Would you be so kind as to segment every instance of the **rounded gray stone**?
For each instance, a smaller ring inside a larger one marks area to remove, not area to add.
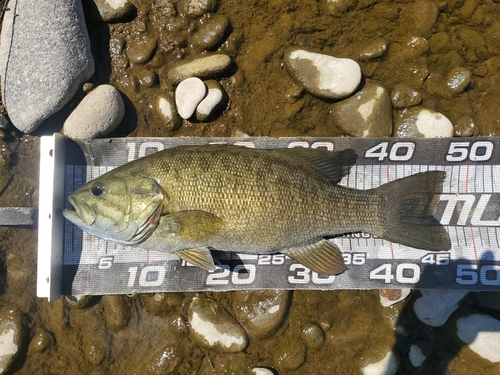
[[[373,81],[369,81],[362,89],[354,95],[342,101],[336,103],[332,105],[332,114],[335,124],[337,124],[343,133],[350,136],[370,138],[383,137],[388,137],[392,135],[393,128],[391,99],[388,92],[380,83]]]
[[[196,77],[191,77],[180,82],[176,89],[175,94],[175,101],[179,115],[184,119],[188,119],[195,113],[196,109],[199,104],[205,97],[207,93],[207,87],[202,80]]]
[[[87,140],[108,134],[115,129],[120,123],[124,115],[125,107],[121,96],[118,90],[110,85],[100,85],[88,94],[78,105],[64,123],[63,132],[67,137],[75,139]]]
[[[343,58],[338,58],[324,54],[311,51],[304,49],[292,47],[286,50],[283,58],[284,64],[289,74],[298,84],[314,95],[319,97],[331,99],[343,99],[353,94],[358,87],[361,81],[362,75],[360,67],[358,63],[351,59]]]
[[[219,46],[223,39],[227,34],[229,26],[229,18],[223,15],[218,15],[213,18],[202,25],[198,31],[193,37],[191,41],[192,47],[198,48],[202,50],[208,50],[215,49]]]
[[[165,125],[168,130],[175,130],[182,125],[182,120],[177,111],[175,107],[175,102],[170,96],[166,95],[160,95],[156,100],[154,105],[154,109],[158,117]]]
[[[11,0],[8,5],[10,10],[5,12],[0,41],[0,67],[2,98],[12,124],[22,132],[31,133],[47,118],[58,111],[72,98],[83,83],[91,77],[94,71],[94,61],[91,53],[89,40],[85,24],[81,1],[77,0],[51,0],[50,5],[36,6],[29,0]]]

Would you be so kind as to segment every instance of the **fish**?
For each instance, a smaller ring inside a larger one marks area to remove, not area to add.
[[[440,194],[446,173],[442,171],[427,171],[392,181],[372,189],[362,190],[345,187],[338,184],[358,159],[352,148],[334,152],[324,149],[289,148],[285,149],[255,149],[230,145],[199,145],[168,148],[122,165],[85,184],[67,198],[75,210],[65,209],[62,214],[68,220],[90,234],[105,240],[155,251],[174,253],[191,264],[207,270],[215,270],[216,266],[211,250],[240,253],[265,254],[283,253],[316,273],[327,275],[337,275],[347,270],[341,250],[328,238],[354,232],[366,232],[390,241],[415,248],[433,251],[449,250],[451,246],[448,232],[433,215],[437,205],[435,195]]]

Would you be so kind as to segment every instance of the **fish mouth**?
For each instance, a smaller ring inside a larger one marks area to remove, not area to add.
[[[68,200],[75,210],[65,209],[63,211],[63,216],[74,224],[80,227],[85,228],[90,228],[94,223],[96,219],[96,215],[94,209],[87,205],[79,205],[76,201],[73,196],[69,196]]]

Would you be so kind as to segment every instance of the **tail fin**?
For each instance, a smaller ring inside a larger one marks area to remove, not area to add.
[[[385,184],[375,190],[381,195],[386,203],[384,211],[384,222],[383,233],[374,233],[382,238],[405,245],[421,249],[436,251],[449,250],[451,246],[449,235],[439,221],[432,216],[435,211],[437,202],[432,196],[441,193],[443,180],[447,174],[443,171],[430,171],[417,174]]]

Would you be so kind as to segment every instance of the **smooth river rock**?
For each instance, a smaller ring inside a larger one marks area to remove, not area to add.
[[[346,99],[332,105],[332,115],[335,123],[345,135],[357,137],[373,138],[390,137],[393,131],[392,110],[391,99],[387,90],[379,83],[375,81],[368,81],[363,88],[354,95]]]
[[[22,342],[23,330],[20,314],[16,311],[12,310],[2,310],[0,313],[0,374],[4,374],[12,364],[16,357]]]
[[[500,362],[500,321],[486,314],[471,314],[471,315],[459,318],[456,323],[457,333],[458,338],[463,342],[468,345],[470,349],[482,357],[492,362]]]
[[[194,58],[183,60],[173,65],[169,70],[167,75],[170,82],[174,85],[176,85],[183,80],[190,77],[197,77],[201,79],[210,79],[224,72],[231,65],[231,58],[227,55],[220,53],[213,53],[194,57]]]
[[[451,314],[458,308],[460,302],[468,292],[463,290],[423,290],[422,295],[414,303],[413,308],[419,320],[428,325],[434,327],[439,327],[446,323]]]
[[[64,135],[70,138],[83,140],[87,140],[108,134],[115,129],[120,123],[124,115],[125,107],[121,95],[117,89],[110,85],[105,84],[99,86],[90,92],[78,105],[64,123],[63,130]]]
[[[134,5],[128,0],[93,0],[97,8],[102,19],[102,21],[106,22],[117,21],[130,15],[135,9]]]
[[[422,138],[453,137],[454,133],[455,133],[453,125],[447,117],[440,113],[424,107],[413,107],[402,110],[399,114],[395,116],[394,120],[395,136],[403,138],[409,138],[413,137]]]
[[[192,339],[199,345],[206,348],[216,350],[227,353],[235,353],[243,351],[248,344],[247,335],[241,326],[214,300],[203,297],[198,297],[193,300],[188,310],[188,314],[189,332]]]
[[[246,331],[251,338],[261,338],[268,337],[274,333],[281,325],[286,317],[291,300],[292,292],[288,291],[270,290],[263,290],[261,291],[240,291],[234,292],[233,303],[233,307],[236,318]]]
[[[178,113],[184,119],[188,119],[193,116],[197,107],[207,94],[207,87],[203,81],[196,77],[191,77],[180,82],[175,91],[175,101]]]
[[[215,80],[210,80],[204,82],[208,90],[206,95],[204,99],[199,103],[196,109],[196,117],[198,121],[205,122],[209,121],[226,108],[228,101],[228,97],[226,92],[219,82]]]
[[[13,0],[8,3],[9,11],[5,11],[0,42],[0,67],[2,99],[11,121],[16,128],[25,133],[31,133],[47,118],[58,111],[72,98],[83,83],[91,77],[94,71],[94,64],[80,0],[53,0],[47,3],[39,4],[29,0]]]
[[[320,97],[330,99],[343,99],[353,94],[358,87],[361,81],[362,75],[360,67],[358,63],[351,59],[345,58],[338,58],[328,55],[294,47],[286,49],[284,56],[284,64],[291,77],[301,86],[314,95]]]
[[[182,125],[182,120],[177,111],[175,107],[175,103],[173,99],[169,96],[165,95],[160,95],[157,99],[154,106],[154,110],[159,118],[168,130],[175,130]]]

